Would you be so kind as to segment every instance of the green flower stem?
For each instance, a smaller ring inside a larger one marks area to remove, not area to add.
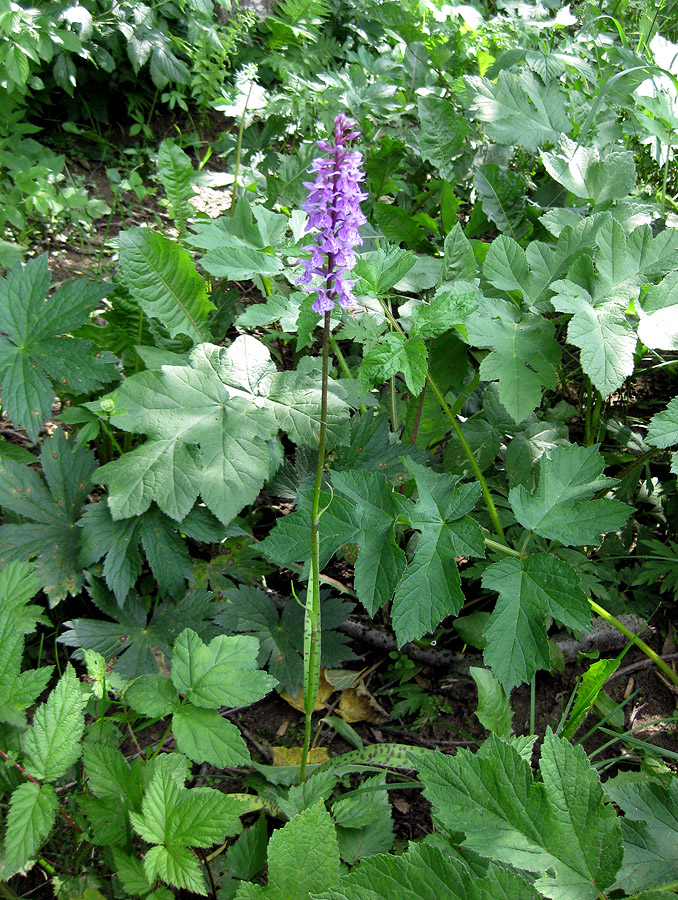
[[[312,716],[318,692],[321,648],[319,543],[320,498],[325,460],[330,333],[330,311],[324,314],[322,354],[321,405],[318,457],[312,504],[311,529],[311,569],[306,601],[304,628],[304,700],[305,714],[304,737],[301,762],[300,781],[305,782],[311,734]]]
[[[247,96],[241,117],[237,139],[235,168],[231,202],[230,214],[232,218],[235,213],[235,209],[237,198],[237,187],[240,167],[243,135],[245,123],[245,119],[252,90],[255,80],[251,80]]]
[[[351,380],[355,379],[347,364],[343,354],[334,335],[330,331],[329,339],[332,350],[345,377]]]
[[[495,504],[492,498],[486,481],[469,444],[459,424],[455,415],[435,382],[428,373],[427,380],[447,418],[453,428],[477,480],[480,485],[487,508],[495,530],[502,542],[507,543]]]
[[[487,508],[495,530],[502,542],[507,543],[494,501],[492,499],[488,486],[476,459],[459,425],[456,415],[447,403],[443,394],[430,374],[427,369],[427,381],[435,395],[444,413],[454,430],[476,478],[480,485]],[[393,316],[389,307],[383,300],[379,298],[380,305],[393,328],[402,335],[407,336]],[[459,401],[459,397],[455,404],[455,409]]]
[[[674,684],[678,685],[678,676],[664,660],[650,647],[615,617],[589,597],[588,601],[592,608],[599,616],[612,625],[640,649]]]
[[[523,554],[505,545],[488,538],[484,538],[485,545],[491,549],[494,549],[506,554],[514,558],[521,559],[523,558]]]

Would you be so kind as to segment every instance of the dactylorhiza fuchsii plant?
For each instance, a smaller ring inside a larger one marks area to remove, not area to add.
[[[335,118],[333,140],[317,142],[326,155],[315,158],[309,171],[316,174],[315,182],[305,182],[310,194],[302,207],[309,213],[310,242],[306,247],[310,252],[310,258],[303,261],[304,273],[298,281],[305,289],[317,293],[312,309],[324,315],[322,354],[322,390],[318,458],[313,495],[311,525],[311,570],[305,610],[304,641],[304,682],[305,726],[300,779],[305,780],[311,732],[311,719],[318,692],[321,647],[319,545],[320,496],[325,456],[330,330],[330,315],[335,306],[350,307],[355,303],[353,288],[355,281],[348,277],[356,261],[354,249],[362,243],[358,229],[366,220],[359,205],[367,196],[359,187],[365,176],[361,170],[362,154],[349,146],[360,134],[353,121],[342,113]]]

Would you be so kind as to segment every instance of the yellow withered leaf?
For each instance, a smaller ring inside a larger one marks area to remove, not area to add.
[[[321,667],[319,678],[319,687],[318,696],[314,707],[314,711],[318,711],[324,709],[327,701],[335,689],[327,680],[325,676],[325,670]],[[304,703],[304,693],[303,689],[294,697],[283,691],[280,695],[287,703],[300,712],[305,712]]]
[[[271,747],[274,766],[296,766],[301,765],[303,747]],[[328,762],[330,759],[329,753],[325,747],[317,747],[309,750],[308,763],[313,765]]]

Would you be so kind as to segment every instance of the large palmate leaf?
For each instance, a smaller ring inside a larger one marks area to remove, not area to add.
[[[658,285],[649,287],[640,301],[636,301],[635,308],[641,317],[638,327],[638,335],[643,344],[649,348],[659,350],[678,350],[678,271],[674,271],[665,277]]]
[[[215,618],[215,623],[223,628],[226,633],[250,633],[260,641],[259,666],[267,667],[271,675],[279,681],[282,689],[294,696],[298,694],[303,678],[303,629],[304,609],[291,599],[280,615],[272,599],[259,588],[247,584],[225,591],[221,610]],[[321,665],[327,668],[337,668],[345,661],[354,658],[352,651],[347,647],[348,637],[335,629],[345,622],[354,606],[336,597],[324,597],[321,592]]]
[[[476,754],[462,748],[453,758],[440,753],[417,760],[420,777],[425,786],[425,796],[432,802],[436,817],[451,831],[463,830],[466,836],[465,846],[497,861],[538,876],[535,886],[541,894],[554,900],[594,900],[613,882],[622,860],[622,839],[620,826],[613,807],[606,802],[598,774],[591,768],[583,748],[555,736],[549,728],[544,739],[540,764],[541,782],[533,780],[530,764],[512,747],[492,735]]]
[[[174,241],[150,229],[135,227],[120,233],[120,271],[123,282],[136,302],[149,317],[158,319],[173,338],[179,334],[185,334],[197,344],[211,338],[207,320],[209,311],[214,307],[208,299],[206,283],[197,271],[187,251]]]
[[[591,498],[601,488],[614,486],[616,481],[602,475],[605,462],[597,447],[582,447],[574,445],[554,447],[549,456],[542,457],[537,490],[531,494],[521,485],[511,489],[508,499],[517,519],[524,527],[546,538],[559,541],[566,546],[578,546],[598,543],[600,535],[622,528],[632,511],[630,507],[616,500]]]
[[[160,603],[150,617],[143,603],[135,596],[128,598],[124,607],[120,608],[114,596],[97,580],[89,578],[89,591],[95,605],[108,619],[77,618],[64,623],[66,630],[58,638],[59,643],[78,649],[92,649],[102,654],[106,660],[116,659],[114,671],[129,680],[145,673],[157,673],[160,665],[164,666],[170,657],[175,639],[184,628],[191,627],[205,639],[211,639],[217,631],[211,620],[220,607],[204,590],[190,591],[178,602],[168,600]]]
[[[561,351],[556,339],[554,326],[542,316],[520,311],[513,305],[498,299],[481,298],[477,309],[465,320],[469,339],[473,346],[490,348],[491,352],[482,360],[479,374],[484,381],[498,381],[500,401],[510,416],[517,422],[523,421],[540,405],[543,388],[555,389],[557,382],[557,372]]]
[[[546,626],[547,617],[551,617],[569,627],[584,631],[590,631],[591,611],[577,574],[568,563],[548,554],[538,553],[523,559],[505,559],[488,567],[483,574],[482,587],[499,592],[499,598],[484,631],[487,644],[484,653],[485,662],[490,666],[506,691],[519,684],[530,681],[537,669],[547,669],[551,666]]]
[[[86,323],[90,315],[113,288],[110,284],[92,283],[79,279],[66,283],[47,298],[50,283],[47,256],[43,255],[13,269],[6,277],[0,278],[0,378],[2,382],[2,405],[14,424],[25,429],[33,442],[37,441],[40,426],[50,416],[54,402],[54,384],[62,393],[77,394],[94,391],[119,378],[113,354],[99,351],[92,341],[68,337],[69,333]]]
[[[154,772],[143,798],[141,813],[131,812],[130,817],[133,828],[141,838],[153,845],[145,854],[144,871],[151,885],[159,878],[177,888],[184,888],[202,895],[207,895],[203,874],[196,855],[190,851],[189,847],[207,848],[224,841],[225,837],[237,834],[241,829],[239,817],[240,804],[220,791],[205,787],[188,790],[184,786],[188,773],[187,761],[180,753],[160,756],[155,762]]]
[[[400,900],[501,900],[540,900],[537,891],[519,876],[504,868],[491,864],[487,865],[487,873],[482,875],[474,871],[459,857],[455,857],[434,846],[412,842],[407,852],[400,855],[382,855],[370,858],[341,878],[334,888],[315,896],[315,900],[392,900],[396,897]]]
[[[288,226],[287,217],[259,205],[251,207],[245,198],[237,203],[233,218],[221,217],[217,222],[197,223],[192,227],[195,234],[186,239],[188,244],[207,251],[201,259],[202,267],[212,275],[231,280],[243,280],[261,276],[271,277],[282,271],[283,265],[276,251]]]
[[[141,545],[162,594],[177,595],[185,589],[187,579],[192,581],[193,569],[187,547],[177,531],[175,523],[156,507],[152,507],[141,515],[130,519],[114,520],[106,503],[89,504],[78,524],[82,531],[82,547],[79,561],[85,568],[104,558],[103,577],[121,606],[142,571]]]
[[[243,882],[236,895],[236,900],[305,900],[332,886],[339,878],[339,853],[334,824],[323,803],[317,803],[293,818],[285,827],[274,832],[268,844],[268,882],[266,887]]]
[[[387,379],[399,372],[402,372],[408,389],[414,396],[418,396],[424,386],[427,373],[427,351],[423,338],[417,334],[407,337],[397,332],[392,332],[383,336],[379,344],[366,354],[359,371],[359,381],[361,392],[367,392],[375,385],[384,383]]]
[[[226,524],[256,498],[265,480],[277,469],[283,452],[277,433],[283,429],[297,445],[315,447],[320,407],[320,378],[311,365],[294,371],[278,372],[265,346],[253,337],[241,336],[227,349],[204,343],[192,351],[189,366],[171,365],[129,377],[114,396],[117,409],[114,423],[125,431],[148,434],[148,440],[138,448],[101,468],[98,475],[109,487],[109,504],[114,520],[144,513],[153,501],[169,516],[180,521],[189,513],[199,495],[219,519]],[[348,407],[339,396],[336,384],[330,392],[328,403],[328,439],[330,446],[343,442],[342,424],[347,419]]]
[[[632,152],[615,148],[601,158],[597,148],[585,147],[562,134],[558,149],[549,152],[541,151],[541,157],[546,171],[569,191],[578,197],[600,205],[625,197],[634,187],[636,179],[636,171]]]
[[[401,506],[390,482],[381,473],[355,472],[333,472],[332,481],[339,493],[349,498],[354,507],[351,517],[357,527],[353,540],[358,543],[359,551],[354,570],[354,586],[359,599],[371,616],[391,598],[405,568],[406,560],[404,552],[396,543],[394,533],[394,523]]]
[[[23,524],[7,524],[0,526],[0,560],[35,559],[38,573],[52,604],[56,604],[70,594],[76,595],[82,587],[82,567],[79,562],[80,532],[76,525],[89,491],[96,466],[93,454],[67,437],[63,430],[59,429],[43,443],[40,458],[44,477],[33,469],[8,459],[0,458],[0,505],[24,519]]]
[[[556,141],[561,133],[569,131],[571,126],[566,113],[566,94],[557,80],[545,85],[529,69],[517,74],[502,70],[496,83],[476,76],[466,76],[467,94],[466,102],[471,113],[477,121],[482,122],[489,137],[495,142],[512,146],[517,145],[535,153],[547,143]]]
[[[446,474],[438,474],[421,465],[409,462],[408,467],[416,481],[418,497],[413,509],[408,515],[411,527],[419,531],[413,554],[396,588],[391,614],[394,628],[399,645],[432,632],[445,617],[457,614],[465,602],[455,557],[466,556],[485,557],[484,544],[481,529],[469,515],[480,495],[480,487],[477,483],[458,485],[459,479]]]
[[[606,794],[624,811],[624,817],[621,821],[622,836],[624,841],[624,859],[615,884],[629,893],[641,891],[678,880],[678,846],[675,839],[678,829],[678,780],[672,776],[668,784],[652,780],[643,774],[626,772],[605,784]]]
[[[568,340],[580,349],[582,368],[605,398],[619,388],[633,371],[637,332],[625,315],[629,302],[637,298],[642,285],[651,283],[674,267],[678,244],[678,232],[670,228],[653,238],[650,226],[639,226],[627,237],[621,225],[609,215],[596,232],[595,270],[590,260],[582,258],[571,267],[568,278],[554,282],[551,287],[557,292],[551,301],[558,311],[574,314],[568,326]]]
[[[439,171],[442,177],[452,182],[456,180],[454,161],[455,157],[459,156],[466,146],[466,139],[471,131],[469,124],[447,100],[432,96],[419,98],[418,111],[420,123],[419,144],[419,151],[422,158],[432,163]]]

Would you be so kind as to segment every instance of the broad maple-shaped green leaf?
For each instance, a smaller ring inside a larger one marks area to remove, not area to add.
[[[339,879],[339,854],[334,824],[323,803],[317,803],[296,816],[282,828],[274,832],[268,844],[268,883],[266,887],[247,883],[241,885],[236,895],[236,900],[304,900],[332,886]]]
[[[429,302],[417,304],[412,311],[413,331],[410,336],[410,340],[417,335],[426,340],[435,338],[463,323],[471,312],[477,308],[479,292],[475,285],[457,279],[452,282],[442,284]]]
[[[468,108],[476,120],[482,122],[488,135],[493,141],[510,146],[518,145],[535,153],[547,143],[557,141],[561,132],[568,132],[571,127],[566,111],[566,94],[558,81],[553,81],[546,85],[528,69],[518,74],[502,69],[496,83],[476,76],[466,76],[464,80],[467,86]]]
[[[102,654],[107,661],[116,658],[114,671],[129,680],[145,673],[158,673],[159,664],[170,658],[175,639],[184,628],[190,627],[199,633],[202,638],[211,639],[217,631],[211,620],[220,607],[204,590],[189,591],[180,601],[167,600],[159,604],[150,619],[145,606],[137,596],[131,596],[121,610],[114,596],[96,579],[90,578],[88,588],[94,604],[108,620],[101,617],[95,619],[77,618],[64,623],[66,630],[58,638],[59,643],[79,649],[92,649]]]
[[[476,754],[462,748],[453,758],[439,753],[416,761],[420,776],[437,818],[453,832],[463,830],[466,836],[464,845],[482,855],[538,876],[535,887],[541,894],[554,900],[594,900],[613,882],[622,860],[621,829],[613,806],[606,803],[599,776],[591,766],[582,747],[555,736],[549,727],[544,740],[540,764],[541,782],[534,781],[529,762],[523,759],[514,748],[492,735]]]
[[[465,601],[455,557],[464,556],[485,557],[484,542],[480,527],[469,515],[480,495],[480,486],[476,483],[459,485],[459,479],[446,474],[438,474],[419,464],[409,462],[408,467],[416,481],[418,497],[413,509],[408,515],[411,527],[419,532],[412,558],[408,564],[396,589],[391,613],[393,625],[399,646],[433,631],[444,618],[458,613]]]
[[[203,874],[198,860],[188,847],[207,848],[224,841],[225,837],[237,834],[241,829],[239,816],[242,806],[222,792],[209,788],[186,789],[184,785],[188,774],[187,761],[179,753],[157,757],[152,778],[143,798],[141,813],[130,812],[130,818],[133,828],[142,839],[154,845],[145,855],[144,870],[150,883],[160,878],[174,887],[187,889],[202,895],[207,895]]]
[[[303,626],[304,612],[301,606],[292,600],[288,602],[280,616],[272,599],[260,589],[251,585],[242,585],[225,591],[221,611],[215,618],[215,622],[227,633],[250,633],[260,641],[259,666],[267,667],[271,675],[279,681],[282,689],[293,695],[298,694],[303,678]],[[347,646],[348,637],[334,630],[348,618],[354,606],[336,597],[325,597],[321,591],[321,665],[333,669],[355,656]]]
[[[491,243],[483,265],[483,276],[491,285],[505,291],[520,291],[525,299],[536,309],[546,312],[551,308],[548,302],[553,281],[566,275],[572,262],[595,245],[595,234],[610,214],[587,217],[562,229],[555,247],[540,241],[531,241],[525,250],[508,235],[501,235]]]
[[[399,855],[381,855],[368,859],[342,877],[333,889],[315,896],[315,900],[394,900],[396,896],[400,900],[538,900],[539,895],[533,887],[511,871],[489,863],[482,874],[474,871],[459,857],[455,857],[438,847],[425,843],[417,844],[412,842],[406,853]]]
[[[537,669],[550,669],[550,657],[545,620],[549,616],[569,627],[590,632],[591,611],[577,574],[570,564],[545,553],[538,553],[521,560],[512,558],[503,560],[488,567],[483,574],[482,583],[485,588],[497,591],[499,599],[483,633],[488,643],[484,651],[484,658],[507,692],[516,685],[530,681]]]
[[[136,302],[149,317],[158,319],[173,338],[184,333],[197,344],[209,339],[210,335],[207,319],[213,305],[208,298],[206,283],[197,271],[187,250],[174,241],[157,232],[145,228],[135,227],[120,233],[120,269],[122,281]]]
[[[142,570],[142,560],[139,545],[143,547],[147,559],[162,595],[177,595],[185,589],[187,579],[192,580],[193,572],[190,558],[186,545],[177,532],[175,524],[155,506],[140,515],[131,519],[114,520],[106,503],[89,504],[78,524],[82,530],[82,547],[79,560],[84,568],[104,558],[103,576],[121,607]]]
[[[63,675],[46,700],[36,709],[30,729],[22,735],[21,741],[25,759],[24,766],[33,777],[42,781],[52,782],[60,778],[81,755],[81,740],[85,725],[83,710],[89,698],[88,693],[83,691],[72,667],[69,662]]]
[[[616,480],[602,475],[606,463],[597,446],[583,447],[574,445],[555,447],[549,456],[542,457],[537,490],[531,494],[521,485],[509,491],[509,502],[518,521],[526,528],[545,538],[559,541],[566,546],[597,545],[601,534],[620,529],[624,525],[632,511],[630,507],[616,500],[591,498],[600,488],[615,486]]]
[[[202,708],[215,709],[222,706],[235,707],[251,704],[269,693],[277,684],[277,680],[258,669],[259,642],[254,636],[239,635],[235,636],[217,635],[207,646],[193,630],[187,628],[178,636],[173,648],[171,677],[176,688],[185,695],[189,702]]]
[[[624,314],[629,302],[638,297],[642,285],[652,282],[673,268],[678,247],[678,238],[670,228],[653,238],[650,226],[639,226],[627,237],[621,224],[608,215],[596,234],[595,272],[590,260],[582,258],[573,265],[566,279],[552,283],[556,294],[551,301],[557,310],[574,315],[568,326],[568,340],[581,349],[581,366],[605,398],[618,389],[633,371],[636,331]]]
[[[255,500],[264,482],[276,470],[283,452],[277,433],[281,428],[296,444],[315,447],[320,407],[320,380],[316,371],[307,365],[295,371],[277,371],[265,346],[253,337],[241,336],[227,349],[204,343],[192,351],[189,366],[172,365],[129,377],[114,395],[117,411],[115,425],[129,432],[148,434],[148,440],[138,448],[101,468],[98,475],[109,487],[109,505],[115,520],[143,513],[153,500],[169,516],[180,521],[188,514],[200,494],[209,509],[224,523],[230,522],[245,506]],[[335,389],[330,390],[328,404],[328,444],[341,444],[348,408]]]
[[[222,216],[217,222],[197,223],[193,226],[194,235],[189,235],[186,241],[189,245],[207,250],[200,262],[204,269],[212,275],[231,280],[244,280],[262,276],[271,277],[281,272],[284,266],[275,251],[280,245],[288,224],[287,217],[259,205],[251,207],[245,198],[237,202],[234,217]]]
[[[636,893],[678,880],[678,846],[675,839],[678,829],[678,782],[673,776],[668,783],[652,780],[643,774],[642,781],[637,773],[626,772],[605,784],[605,792],[624,812],[621,826],[624,843],[624,859],[615,884],[628,893]]]
[[[25,519],[24,524],[7,524],[0,526],[0,561],[35,558],[37,571],[53,606],[70,594],[76,595],[82,588],[82,567],[79,562],[80,532],[76,524],[90,489],[96,466],[93,454],[72,440],[68,440],[64,432],[60,428],[42,444],[40,459],[43,474],[9,459],[0,459],[0,505]]]
[[[417,397],[423,388],[426,380],[428,354],[423,338],[417,334],[407,337],[397,332],[391,332],[384,335],[377,346],[365,355],[359,371],[359,382],[361,391],[366,392],[375,385],[384,383],[387,379],[402,371],[408,390]]]
[[[491,352],[482,360],[479,376],[486,381],[498,381],[500,401],[514,421],[520,422],[527,418],[541,402],[543,388],[555,389],[557,382],[557,372],[561,351],[556,339],[553,325],[543,317],[520,311],[513,305],[497,299],[481,298],[477,309],[465,320],[469,341],[473,346],[489,348]]]
[[[393,490],[392,483],[379,473],[354,471],[333,473],[332,482],[338,492],[346,496],[355,506],[352,517],[358,526],[353,540],[358,543],[359,552],[354,571],[354,585],[358,598],[371,616],[391,598],[405,568],[406,560],[404,552],[395,542],[394,523],[400,511],[400,505]]]
[[[5,880],[20,872],[25,872],[32,866],[40,846],[51,830],[55,822],[58,800],[52,785],[43,785],[33,782],[25,782],[15,789],[11,795],[7,817],[4,845],[4,865],[0,868],[0,872]]]
[[[0,278],[0,372],[2,404],[13,424],[25,428],[32,442],[37,442],[40,425],[51,415],[55,397],[54,384],[62,392],[70,394],[90,393],[119,378],[113,355],[107,352],[100,352],[92,341],[67,336],[88,321],[90,315],[113,288],[110,284],[92,283],[80,278],[66,283],[47,298],[50,283],[47,256],[43,255],[15,268],[5,277]]]
[[[549,152],[542,150],[540,155],[547,172],[559,183],[576,196],[601,205],[627,196],[634,187],[636,180],[636,171],[632,152],[615,148],[601,157],[597,149],[593,147],[585,147],[563,134],[557,149]]]
[[[442,177],[452,182],[456,180],[454,161],[455,157],[459,156],[466,146],[466,139],[471,132],[471,128],[465,118],[459,115],[458,111],[449,101],[433,96],[419,98],[418,111],[420,123],[419,142],[419,151],[422,158],[428,161],[439,170]]]
[[[41,608],[27,602],[37,593],[41,586],[33,564],[21,562],[12,562],[0,572],[0,721],[20,727],[26,724],[25,710],[45,688],[53,670],[53,665],[21,672],[25,635],[33,632],[37,621],[41,618]]]

